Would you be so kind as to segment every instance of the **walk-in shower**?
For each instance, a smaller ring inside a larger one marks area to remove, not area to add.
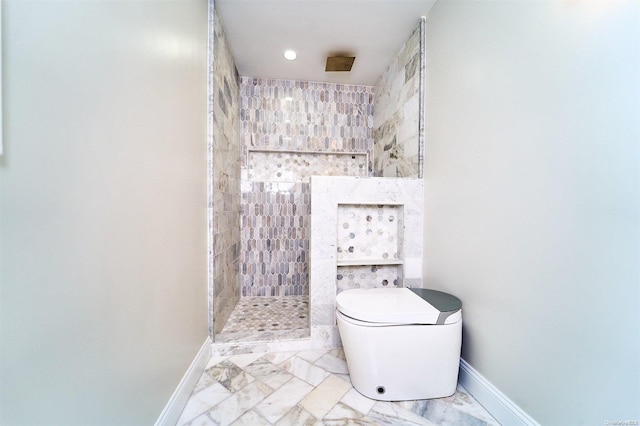
[[[360,176],[419,177],[422,165],[421,136],[423,55],[423,22],[419,25],[375,86],[239,77],[219,17],[212,10],[211,57],[209,98],[210,112],[210,200],[209,209],[211,228],[209,300],[211,334],[215,343],[222,343],[297,339],[309,336],[310,323],[309,244],[311,202],[310,176]]]

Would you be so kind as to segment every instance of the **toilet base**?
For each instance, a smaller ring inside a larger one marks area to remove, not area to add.
[[[394,401],[429,399],[449,396],[456,392],[461,348],[462,319],[453,324],[439,325],[373,325],[350,318],[337,311],[337,320],[351,380],[355,389],[366,397],[376,400]]]

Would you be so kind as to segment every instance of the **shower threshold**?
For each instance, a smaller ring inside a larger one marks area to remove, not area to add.
[[[282,296],[280,297],[241,297],[235,307],[221,332],[215,336],[215,343],[260,342],[282,341],[308,338],[310,334],[309,321],[309,307],[308,296]]]

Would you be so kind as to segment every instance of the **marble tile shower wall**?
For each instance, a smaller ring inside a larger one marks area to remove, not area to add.
[[[420,164],[419,132],[420,118],[420,79],[422,64],[421,60],[422,34],[420,24],[376,84],[375,89],[376,96],[374,106],[376,113],[374,124],[374,176],[383,177],[418,177]]]
[[[243,152],[246,156],[246,148],[254,148],[293,151],[370,152],[373,147],[373,104],[374,92],[373,87],[367,86],[285,80],[277,80],[242,77],[240,82],[241,92],[241,107],[240,112]],[[242,164],[246,164],[244,156]]]
[[[373,142],[373,87],[324,83],[240,77],[240,110],[242,155],[241,186],[242,199],[241,208],[242,231],[241,264],[242,296],[264,296],[309,295],[309,227],[310,201],[309,174],[371,176],[372,164],[366,160],[372,158]],[[339,153],[357,153],[354,158]]]
[[[230,51],[219,16],[214,12],[213,106],[213,200],[213,247],[213,288],[209,288],[210,311],[213,315],[213,333],[219,333],[232,311],[240,296],[239,264],[240,246],[240,164],[239,79],[234,61]]]
[[[245,186],[242,195],[242,211],[241,224],[242,246],[241,282],[243,296],[266,296],[309,295],[308,273],[310,193],[309,183],[253,182]]]

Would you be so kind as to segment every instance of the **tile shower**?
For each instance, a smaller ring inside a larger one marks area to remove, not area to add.
[[[211,84],[209,96],[211,145],[209,149],[212,178],[209,211],[212,218],[211,281],[209,287],[211,332],[215,342],[253,341],[286,338],[286,327],[293,328],[288,335],[291,339],[313,334],[313,313],[299,311],[309,306],[310,284],[311,176],[370,177],[374,176],[417,177],[418,149],[408,147],[417,140],[408,128],[418,122],[419,109],[415,107],[418,76],[424,71],[419,62],[421,27],[416,30],[375,87],[370,86],[239,77],[225,37],[222,24],[214,11],[213,54],[210,75]],[[345,265],[341,266],[340,289],[360,286],[359,280],[374,279],[382,285],[401,285],[403,277],[397,261],[402,254],[398,242],[402,237],[402,208],[391,203],[384,206],[371,205],[371,215],[377,221],[381,209],[384,222],[394,227],[362,228],[344,235],[360,241],[371,241],[372,234],[397,248],[373,254],[379,264],[348,265],[349,246],[345,247]],[[360,207],[345,205],[346,215],[357,214],[366,221],[369,214]],[[255,314],[256,324],[247,323],[248,314]],[[290,304],[277,299],[284,296],[292,299]],[[270,313],[263,315],[256,311],[264,307]],[[300,319],[308,321],[304,329]]]

